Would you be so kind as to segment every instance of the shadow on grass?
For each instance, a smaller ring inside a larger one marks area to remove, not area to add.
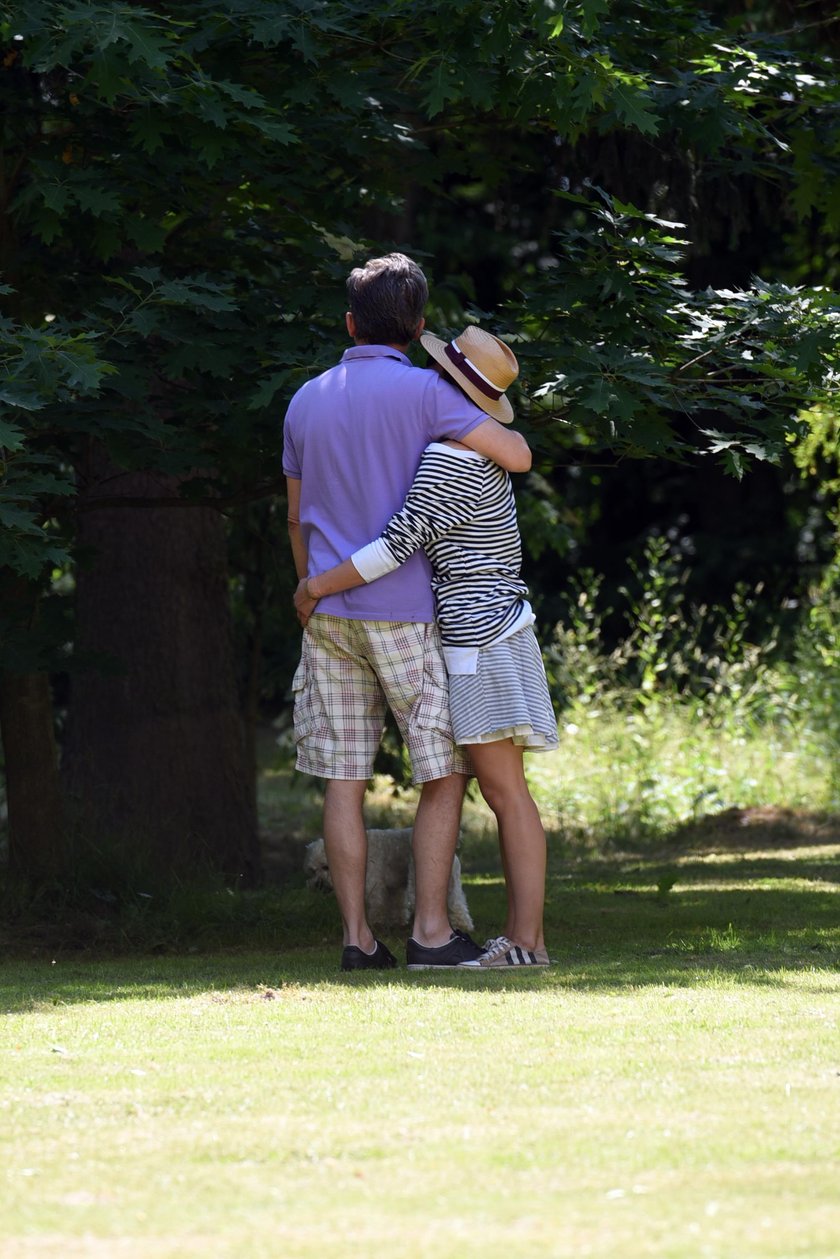
[[[181,920],[160,926],[161,948],[150,947],[150,924],[123,948],[45,951],[19,948],[0,968],[0,1008],[8,1012],[76,1003],[213,994],[216,1000],[282,1001],[304,985],[438,987],[499,992],[599,990],[612,994],[650,986],[677,988],[719,983],[782,986],[806,984],[810,991],[838,991],[830,972],[840,970],[840,898],[836,884],[837,854],[826,848],[825,860],[799,860],[749,853],[733,861],[731,853],[680,864],[636,856],[577,864],[571,871],[554,864],[548,883],[545,935],[554,966],[535,972],[390,972],[341,975],[338,970],[339,938],[334,900],[300,886],[286,890],[226,895],[211,904],[198,898],[181,908]],[[504,889],[500,875],[486,874],[465,883],[478,937],[499,931],[504,911]],[[387,935],[388,942],[401,958],[404,940]]]
[[[0,923],[0,1009],[27,1009],[34,1004],[113,1000],[154,994],[176,996],[245,991],[252,1000],[257,989],[282,991],[289,985],[346,983],[477,986],[518,991],[531,987],[624,989],[652,985],[681,987],[726,976],[726,982],[793,983],[801,972],[840,969],[840,827],[837,819],[783,810],[731,810],[680,829],[654,851],[594,853],[552,841],[546,905],[546,941],[555,965],[547,972],[476,974],[393,971],[381,976],[341,976],[337,970],[340,934],[334,898],[305,888],[297,845],[281,885],[250,892],[215,886],[178,886],[153,897],[139,892],[116,897],[90,891],[87,901],[60,902]],[[498,934],[504,919],[505,899],[495,839],[468,837],[464,846],[465,886],[479,939]],[[398,957],[403,957],[404,940],[385,935]]]
[[[467,996],[473,992],[516,995],[553,992],[561,999],[582,992],[629,996],[646,987],[665,991],[711,987],[759,986],[776,989],[802,988],[813,994],[839,994],[840,980],[836,966],[827,957],[807,964],[800,958],[771,961],[764,954],[744,952],[739,956],[652,957],[603,960],[565,956],[555,949],[552,967],[530,972],[410,972],[401,968],[388,972],[339,973],[334,951],[327,960],[322,950],[304,950],[282,957],[258,954],[160,958],[144,970],[135,959],[65,962],[58,969],[45,962],[9,963],[0,974],[0,1009],[5,1014],[52,1010],[69,1005],[169,999],[239,1003],[299,1000],[302,992],[318,985],[337,995],[343,988],[456,990]]]

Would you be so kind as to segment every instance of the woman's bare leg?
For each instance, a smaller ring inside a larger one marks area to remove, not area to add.
[[[505,933],[512,942],[527,950],[544,949],[543,922],[547,854],[545,834],[537,808],[530,794],[524,774],[523,750],[509,739],[490,743],[469,745],[469,751],[482,794],[497,818],[503,868],[507,885],[508,909]]]

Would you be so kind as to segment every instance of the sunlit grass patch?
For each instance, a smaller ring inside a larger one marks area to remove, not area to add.
[[[541,976],[417,976],[401,971],[341,978],[334,953],[260,954],[5,966],[2,972],[7,1008],[2,1147],[5,1172],[0,1248],[2,1255],[259,1256],[355,1256],[383,1246],[407,1259],[483,1257],[673,1256],[709,1252],[732,1259],[784,1259],[791,1254],[827,1258],[840,1242],[835,1190],[837,971],[785,962],[771,947],[745,965],[741,931],[707,924],[698,940],[708,953],[693,963],[649,948],[649,901],[619,898],[625,914],[619,931],[599,914],[611,885],[605,879],[596,894],[582,889],[576,925],[594,927],[563,946],[564,924],[556,917],[551,930],[564,961]],[[779,932],[808,912],[808,891],[791,892]]]

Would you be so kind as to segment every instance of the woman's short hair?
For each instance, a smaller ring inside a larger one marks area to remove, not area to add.
[[[370,259],[363,267],[355,268],[348,277],[347,288],[349,307],[355,322],[355,335],[358,340],[370,343],[405,345],[415,338],[428,298],[428,285],[422,270],[412,259],[401,253],[391,253],[381,257]]]

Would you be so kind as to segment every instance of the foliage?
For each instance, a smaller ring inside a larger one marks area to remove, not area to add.
[[[839,798],[831,757],[803,720],[802,725],[716,726],[698,716],[694,706],[676,700],[654,711],[636,712],[611,695],[595,706],[569,705],[560,728],[562,755],[544,761],[533,758],[528,770],[531,789],[550,834],[573,847],[588,847],[601,854],[674,845],[692,828],[712,832],[716,827],[748,825],[751,817],[778,816],[781,831],[788,817],[816,813],[814,826],[837,813]]]
[[[524,172],[544,162],[546,144],[579,145],[588,136],[655,137],[664,154],[680,153],[702,178],[732,174],[776,185],[791,180],[793,212],[834,212],[825,173],[834,159],[830,66],[815,67],[775,36],[732,41],[692,5],[510,4],[418,5],[415,0],[379,5],[282,6],[256,0],[246,6],[203,2],[181,7],[177,20],[150,7],[103,4],[6,4],[0,16],[6,50],[1,87],[11,105],[3,138],[7,191],[0,261],[20,292],[9,304],[23,341],[39,338],[50,313],[78,346],[95,344],[106,378],[88,361],[74,396],[52,412],[50,432],[27,435],[27,448],[53,482],[18,485],[23,539],[16,566],[29,574],[38,566],[33,528],[43,528],[42,566],[55,561],[47,524],[56,485],[86,439],[103,440],[119,463],[176,472],[214,468],[214,494],[230,507],[279,485],[263,471],[276,457],[275,405],[308,370],[336,353],[328,328],[340,309],[339,278],[378,222],[393,222],[412,183],[438,204],[458,155],[480,166],[488,194],[506,145],[518,147]],[[804,395],[818,387],[837,336],[827,299],[760,283],[748,293],[694,294],[679,281],[676,230],[628,202],[567,193],[559,186],[561,231],[542,271],[528,259],[509,317],[522,329],[529,387],[582,441],[631,454],[719,453],[738,475],[752,458],[776,458],[782,430]],[[503,263],[508,276],[518,273],[513,253]],[[324,222],[324,187],[330,188],[329,222]]]
[[[801,628],[784,675],[792,701],[798,706],[811,738],[830,767],[830,780],[835,799],[840,793],[840,556],[836,553],[808,594],[803,608]]]
[[[792,454],[796,465],[803,477],[809,477],[818,481],[823,495],[832,500],[832,507],[836,507],[836,501],[840,493],[840,414],[836,406],[836,398],[808,409],[802,417],[803,429],[797,441],[792,444]]]
[[[840,734],[840,687],[836,645],[840,620],[836,578],[800,612],[798,623],[789,611],[792,663],[779,658],[777,624],[766,637],[754,637],[760,591],[736,590],[729,603],[711,607],[690,605],[686,599],[687,571],[663,538],[650,538],[643,563],[630,562],[632,580],[622,587],[625,634],[610,648],[604,623],[614,610],[603,603],[601,577],[585,571],[569,594],[567,611],[545,652],[548,677],[560,712],[561,754],[546,761],[534,757],[529,776],[547,823],[567,836],[592,836],[597,845],[665,839],[674,828],[713,812],[759,805],[837,809],[840,798],[836,768]]]
[[[601,599],[602,578],[586,570],[578,576],[567,597],[567,615],[561,620],[546,651],[549,677],[559,705],[599,705],[606,700],[618,701],[632,712],[649,713],[674,701],[689,704],[698,719],[733,728],[756,727],[764,720],[785,722],[791,714],[775,671],[777,627],[762,641],[750,641],[761,590],[735,589],[728,603],[715,606],[688,605],[684,594],[689,572],[665,538],[650,537],[642,561],[629,560],[633,581],[622,586],[624,633],[614,647],[606,646],[605,619],[615,614]]]
[[[803,429],[797,441],[791,443],[793,459],[803,479],[816,484],[820,516],[818,531],[821,535],[820,558],[824,563],[818,576],[810,582],[803,599],[802,623],[789,666],[790,686],[808,712],[815,733],[831,760],[835,790],[840,789],[840,772],[837,768],[840,751],[840,421],[835,398],[809,408],[802,415]]]
[[[558,234],[551,267],[534,279],[525,301],[512,309],[514,326],[525,330],[519,350],[527,371],[525,388],[534,400],[531,417],[558,419],[583,447],[607,448],[619,456],[663,455],[680,458],[693,452],[722,456],[727,470],[740,477],[751,460],[778,462],[796,422],[791,408],[809,398],[828,397],[834,387],[833,367],[840,342],[840,307],[830,295],[756,281],[751,290],[691,293],[676,269],[680,256],[679,224],[668,223],[602,194],[587,198],[564,193],[563,200],[580,206],[579,225]]]
[[[292,36],[289,54],[299,56],[298,26],[270,5],[257,6],[244,26],[234,26],[234,12],[198,5],[181,21],[135,6],[37,4],[5,9],[0,27],[7,47],[1,85],[10,104],[3,139],[7,183],[0,263],[19,292],[9,296],[9,387],[25,391],[5,397],[14,420],[26,402],[31,345],[40,343],[48,356],[45,319],[80,346],[95,344],[100,366],[86,359],[73,396],[56,395],[25,443],[45,469],[70,468],[90,440],[103,441],[118,464],[184,475],[200,468],[216,470],[212,496],[254,494],[262,476],[264,441],[273,429],[266,405],[280,384],[293,375],[304,346],[311,353],[311,337],[294,326],[281,295],[287,292],[316,307],[311,272],[330,271],[337,254],[294,202],[294,151],[299,138],[288,122],[267,50]],[[319,133],[319,111],[311,105],[298,108],[325,160],[338,146]],[[30,477],[28,489],[42,504],[31,503],[26,523],[49,518],[44,492]],[[30,543],[16,568],[30,575],[38,562]],[[276,245],[303,235],[307,240],[287,254]],[[45,531],[41,567],[55,560]],[[194,496],[209,493],[192,479]],[[287,324],[280,346],[272,339]]]
[[[71,470],[56,457],[46,436],[50,425],[43,414],[51,405],[66,414],[82,397],[94,395],[111,368],[99,358],[93,333],[72,331],[63,321],[53,321],[40,328],[17,325],[5,318],[0,322],[0,398],[7,409],[0,421],[0,568],[9,567],[27,578],[38,579],[45,564],[57,566],[69,559],[65,539],[58,536],[52,522],[60,500],[75,493]]]

